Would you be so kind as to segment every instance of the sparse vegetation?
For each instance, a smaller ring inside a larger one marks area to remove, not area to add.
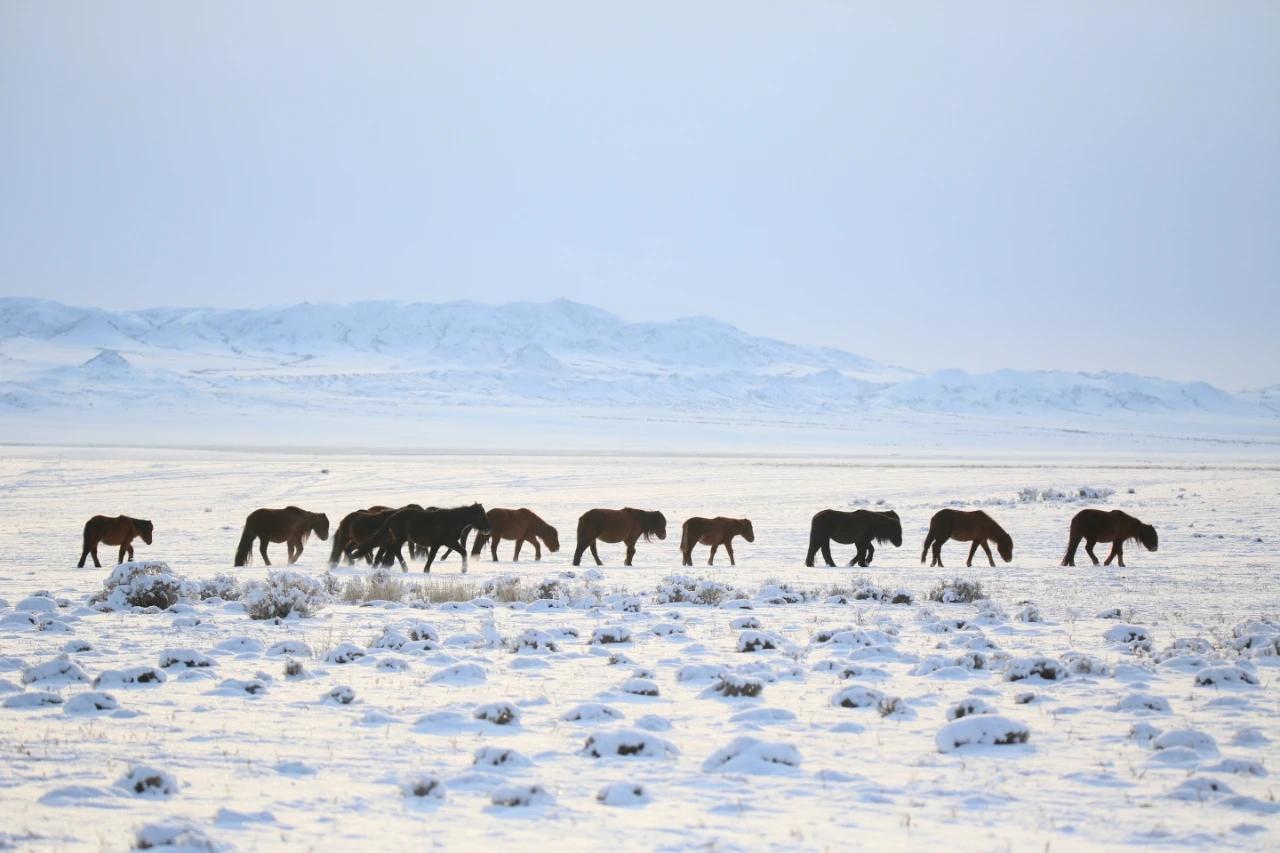
[[[268,572],[267,581],[252,581],[245,585],[243,599],[249,616],[254,620],[283,619],[291,616],[302,617],[311,617],[330,601],[320,582],[297,571],[281,570]]]
[[[928,600],[943,603],[972,603],[987,598],[980,582],[962,579],[957,577],[950,580],[941,580],[931,589],[927,595]]]

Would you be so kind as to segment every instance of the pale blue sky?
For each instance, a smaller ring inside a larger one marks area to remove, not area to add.
[[[1232,389],[1280,381],[1280,2],[921,3],[795,2],[751,3],[119,3],[7,0],[0,5],[0,292],[117,308],[181,304],[250,305],[365,298],[514,300],[571,297],[641,320],[707,313],[759,334],[835,346],[912,367],[1113,369],[1209,380]]]

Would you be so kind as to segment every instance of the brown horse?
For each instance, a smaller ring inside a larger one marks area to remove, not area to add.
[[[313,532],[323,541],[329,538],[329,520],[325,514],[308,512],[294,505],[281,509],[257,509],[247,517],[242,535],[235,556],[235,566],[239,567],[249,565],[252,558],[252,547],[255,539],[260,539],[260,552],[265,564],[271,565],[267,552],[268,542],[287,543],[288,564],[293,565],[302,554],[304,544]]]
[[[1096,542],[1112,542],[1112,549],[1104,564],[1109,566],[1115,559],[1120,567],[1124,567],[1123,554],[1123,542],[1132,539],[1139,541],[1148,551],[1155,552],[1158,547],[1158,538],[1155,528],[1119,510],[1106,511],[1093,509],[1085,509],[1076,514],[1071,522],[1069,544],[1061,566],[1075,566],[1075,555],[1081,540],[1085,540],[1085,549],[1095,566],[1099,563],[1093,549]]]
[[[875,550],[873,542],[888,542],[899,548],[902,544],[902,533],[900,520],[896,511],[881,511],[857,510],[849,512],[827,509],[814,515],[811,522],[810,541],[805,563],[809,568],[814,565],[815,554],[820,550],[828,566],[835,566],[830,549],[831,540],[844,544],[856,544],[857,552],[849,565],[868,566],[873,558]]]
[[[97,551],[98,544],[104,542],[109,545],[119,545],[118,563],[124,563],[126,555],[130,561],[135,556],[131,541],[138,536],[148,545],[152,544],[153,524],[150,520],[138,519],[126,516],[111,517],[96,515],[86,522],[83,531],[83,548],[78,567],[84,567],[87,556],[92,556],[95,567],[101,567]]]
[[[709,565],[713,565],[716,551],[719,546],[723,545],[730,559],[732,566],[736,566],[731,540],[736,536],[741,536],[748,542],[754,542],[754,531],[750,520],[721,517],[711,519],[700,517],[691,517],[685,521],[682,527],[681,551],[683,565],[692,566],[692,551],[697,544],[710,545]]]
[[[631,566],[636,543],[642,537],[648,542],[655,534],[660,541],[666,539],[666,522],[662,512],[642,510],[628,507],[618,510],[596,508],[588,511],[580,517],[577,529],[577,543],[572,565],[578,566],[585,551],[589,548],[597,565],[603,565],[596,548],[597,539],[609,543],[626,542],[626,556],[624,565]]]
[[[348,566],[353,565],[356,546],[378,530],[389,514],[396,512],[395,508],[380,505],[376,505],[365,509],[355,511],[343,517],[334,532],[329,565],[336,566],[345,558]],[[370,553],[363,557],[371,564],[389,564],[391,559],[389,549],[392,545],[391,536],[383,536],[384,541],[373,543],[380,546],[377,559]],[[420,505],[410,504],[400,508],[422,509]],[[411,556],[417,555],[411,546]]]
[[[952,509],[942,509],[932,517],[921,555],[921,563],[924,563],[931,548],[933,556],[930,566],[943,567],[941,552],[942,545],[949,539],[972,542],[965,567],[970,567],[978,547],[983,549],[992,567],[996,565],[988,543],[993,540],[1001,557],[1007,563],[1011,561],[1013,544],[1010,535],[987,514],[981,510],[963,511]]]
[[[497,561],[497,549],[499,540],[515,540],[513,561],[518,561],[521,548],[526,541],[532,543],[535,550],[535,560],[541,560],[541,546],[539,540],[547,546],[549,552],[556,553],[559,549],[558,531],[528,508],[513,509],[493,508],[486,511],[491,533],[487,536],[478,532],[471,550],[472,557],[480,555],[487,539],[490,545],[492,560]]]

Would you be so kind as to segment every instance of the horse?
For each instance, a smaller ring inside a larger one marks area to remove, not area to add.
[[[1095,566],[1099,563],[1093,549],[1096,542],[1112,542],[1111,554],[1106,558],[1104,565],[1110,565],[1115,559],[1120,567],[1124,567],[1123,552],[1123,543],[1129,539],[1138,540],[1150,553],[1158,550],[1158,537],[1155,528],[1120,510],[1105,511],[1094,509],[1084,509],[1074,516],[1070,525],[1070,537],[1067,551],[1061,562],[1061,566],[1075,566],[1075,555],[1081,539],[1085,541],[1085,550]]]
[[[592,509],[583,514],[578,521],[576,546],[573,565],[578,566],[585,551],[589,548],[597,565],[603,565],[596,548],[596,541],[601,540],[608,543],[626,542],[626,556],[624,565],[631,566],[636,543],[642,537],[648,542],[655,534],[659,540],[666,540],[666,523],[664,515],[657,511],[649,511],[627,507],[619,510],[603,509]]]
[[[535,550],[535,560],[541,560],[541,543],[545,543],[550,553],[559,552],[558,530],[527,508],[514,509],[494,508],[486,511],[491,533],[487,536],[478,532],[470,552],[473,557],[480,555],[487,539],[490,545],[492,560],[497,561],[497,548],[500,540],[515,540],[513,561],[518,561],[521,548],[526,541],[532,543]]]
[[[376,505],[352,512],[343,517],[334,532],[330,560],[330,566],[337,566],[345,556],[348,565],[352,565],[354,561],[352,556],[356,543],[366,538],[378,528],[387,514],[396,511],[393,507]],[[380,564],[391,556],[380,551],[377,559],[367,555],[366,560],[371,564],[375,562]],[[409,504],[409,508],[422,508],[415,504]]]
[[[247,517],[239,544],[235,554],[234,566],[241,567],[249,565],[252,560],[252,547],[255,539],[260,539],[260,552],[265,564],[271,565],[267,551],[269,542],[286,543],[289,565],[296,563],[303,551],[303,546],[313,532],[322,542],[329,538],[329,520],[326,514],[310,512],[295,506],[289,506],[282,509],[272,509],[262,508],[254,511]]]
[[[857,554],[848,564],[867,567],[872,560],[875,552],[873,541],[883,543],[888,542],[899,548],[902,543],[902,531],[899,517],[895,511],[880,511],[858,510],[850,512],[827,509],[815,514],[812,519],[809,545],[805,566],[813,567],[815,555],[820,549],[828,567],[835,565],[830,552],[830,540],[843,544],[857,544]]]
[[[748,542],[754,542],[754,533],[751,521],[745,518],[740,519],[721,517],[711,519],[700,517],[691,517],[685,521],[682,527],[681,551],[683,565],[692,566],[692,551],[697,544],[710,545],[709,565],[713,565],[716,551],[719,546],[723,545],[731,561],[731,566],[736,566],[731,540],[736,536],[741,536]]]
[[[377,530],[358,544],[352,556],[359,558],[367,555],[387,536],[390,540],[389,549],[401,566],[408,570],[402,555],[403,548],[407,541],[427,550],[427,560],[424,573],[429,571],[440,548],[446,546],[461,554],[463,562],[462,573],[467,573],[467,550],[460,540],[470,528],[488,536],[490,532],[489,522],[482,504],[475,504],[448,509],[428,508],[407,508],[398,510],[386,516]]]
[[[1012,540],[1008,533],[987,514],[981,510],[963,511],[952,509],[942,509],[932,517],[921,555],[921,563],[924,563],[931,547],[933,556],[930,566],[943,567],[941,552],[942,545],[949,539],[972,542],[965,567],[970,567],[978,547],[983,549],[992,567],[996,566],[988,541],[994,541],[1001,558],[1007,563],[1012,560]]]
[[[92,556],[95,567],[101,567],[97,551],[98,544],[104,542],[109,545],[119,545],[118,563],[124,563],[126,555],[130,561],[134,556],[134,550],[131,543],[134,538],[140,538],[148,545],[152,544],[153,532],[153,524],[150,520],[138,519],[126,516],[109,517],[101,515],[95,515],[86,522],[83,531],[83,549],[77,567],[83,568],[88,556]]]

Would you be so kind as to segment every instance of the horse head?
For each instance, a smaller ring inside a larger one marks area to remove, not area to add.
[[[310,521],[311,530],[318,536],[321,541],[327,541],[329,534],[329,520],[326,514],[322,513],[312,513]]]
[[[745,518],[740,520],[741,532],[742,537],[748,542],[750,543],[754,542],[754,532],[751,520]]]
[[[560,546],[559,543],[558,532],[555,527],[545,523],[543,523],[537,533],[543,541],[551,553],[557,552]]]
[[[999,534],[996,538],[997,550],[1004,562],[1009,563],[1012,559],[1013,545],[1012,538],[1006,533],[1001,530]]]
[[[485,509],[481,504],[477,502],[468,507],[467,520],[471,527],[481,534],[489,536],[492,532]]]
[[[142,519],[134,519],[134,525],[139,535],[147,545],[151,545],[153,540],[153,521]]]
[[[1138,529],[1138,539],[1148,551],[1154,552],[1158,550],[1158,538],[1156,530],[1152,525],[1146,524],[1139,524]]]

